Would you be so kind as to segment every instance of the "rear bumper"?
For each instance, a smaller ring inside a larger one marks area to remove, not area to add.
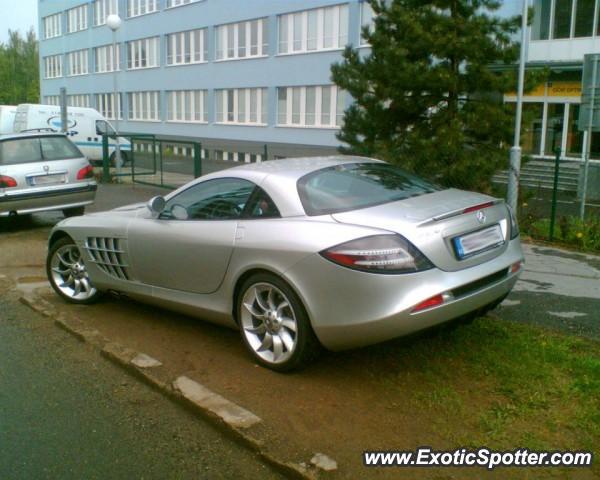
[[[305,259],[285,274],[289,282],[296,287],[308,312],[316,335],[325,347],[332,350],[339,350],[373,344],[415,332],[453,319],[477,310],[505,296],[513,288],[520,272],[511,272],[510,266],[524,259],[518,238],[511,241],[505,251],[493,260],[455,272],[446,272],[436,268],[419,273],[402,275],[381,275],[354,271],[334,264],[317,255]],[[427,299],[446,292],[454,292],[452,296],[441,305],[417,312],[412,311],[415,306]]]
[[[20,190],[11,191],[7,188],[3,193],[0,189],[0,216],[7,216],[11,214],[26,214],[44,211],[59,210],[84,206],[93,203],[95,198],[97,187],[96,182],[87,182],[79,185],[70,184],[36,189]]]

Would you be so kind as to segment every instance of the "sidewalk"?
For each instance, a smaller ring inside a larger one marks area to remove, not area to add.
[[[525,263],[524,271],[512,292],[495,312],[497,316],[504,319],[546,326],[596,339],[600,338],[600,256],[580,253],[528,243],[524,243]]]

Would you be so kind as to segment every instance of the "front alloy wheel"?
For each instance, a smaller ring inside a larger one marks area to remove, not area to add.
[[[91,303],[95,301],[99,298],[100,294],[90,281],[84,259],[78,247],[72,239],[66,237],[59,240],[52,246],[48,255],[47,264],[47,275],[53,289],[64,299],[73,303]]]
[[[280,279],[270,274],[257,274],[245,282],[238,300],[238,317],[241,333],[245,343],[252,354],[263,365],[276,371],[286,371],[298,368],[313,359],[318,352],[318,342],[313,332],[302,304],[291,288]]]

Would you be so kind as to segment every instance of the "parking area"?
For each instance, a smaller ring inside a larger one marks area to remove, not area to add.
[[[51,225],[62,216],[49,214],[22,219],[3,219],[0,228],[0,274],[5,278],[4,289],[35,290],[58,311],[75,316],[110,339],[161,360],[166,377],[186,375],[257,414],[264,420],[260,438],[284,458],[302,463],[321,452],[338,461],[337,478],[370,478],[398,478],[398,469],[366,469],[362,462],[363,450],[411,450],[417,445],[435,445],[435,449],[484,446],[501,449],[522,446],[540,448],[564,445],[570,448],[593,449],[599,442],[597,381],[592,378],[600,360],[598,353],[600,294],[600,257],[526,245],[526,269],[516,288],[499,309],[471,324],[452,324],[424,334],[350,352],[324,353],[317,362],[299,373],[280,375],[254,364],[244,348],[238,332],[210,325],[201,320],[110,297],[93,306],[68,306],[52,293],[44,278],[45,243]],[[141,186],[103,185],[93,211],[144,200],[165,190]],[[539,469],[526,473],[538,478],[559,478],[565,471]],[[570,478],[592,478],[599,473],[597,468],[567,472]],[[461,478],[477,478],[481,472],[464,469],[452,469]],[[403,478],[422,478],[422,469],[402,470]],[[450,478],[444,469],[431,469],[431,478]],[[494,471],[496,478],[506,478],[506,470]],[[576,412],[569,406],[576,397],[579,408]],[[520,478],[526,472],[511,472]]]

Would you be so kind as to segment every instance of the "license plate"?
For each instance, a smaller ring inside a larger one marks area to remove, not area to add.
[[[487,249],[503,244],[504,242],[502,231],[499,225],[494,225],[494,226],[466,235],[454,238],[453,241],[456,252],[459,259],[462,259]]]
[[[65,174],[55,174],[53,175],[36,176],[31,178],[32,185],[47,185],[52,184],[65,183]]]

